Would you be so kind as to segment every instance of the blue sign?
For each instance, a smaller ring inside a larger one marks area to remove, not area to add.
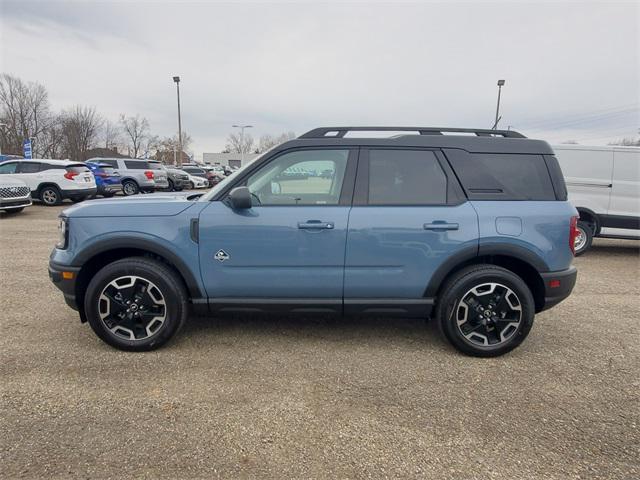
[[[25,139],[23,142],[23,151],[24,155],[23,155],[25,159],[32,159],[32,144],[31,139]]]

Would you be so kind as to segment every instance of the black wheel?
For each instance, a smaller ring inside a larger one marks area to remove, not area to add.
[[[574,248],[575,256],[579,256],[584,253],[591,247],[594,235],[594,225],[590,223],[583,220],[579,220],[577,224],[577,233],[574,244]]]
[[[129,196],[134,195],[139,193],[140,191],[138,184],[134,181],[131,180],[127,180],[122,183],[123,187],[123,192],[125,196]]]
[[[535,313],[535,305],[531,291],[522,279],[507,269],[491,265],[477,265],[462,269],[447,280],[438,303],[436,314],[441,330],[454,347],[466,354],[482,357],[489,357],[502,355],[516,348],[527,336],[532,327]]]
[[[105,198],[111,198],[116,194],[112,192],[106,192],[101,195]]]
[[[7,214],[13,214],[18,213],[24,210],[24,207],[20,207],[18,208],[10,209],[3,211]]]
[[[176,191],[174,183],[171,179],[168,179],[168,191]]]
[[[74,197],[70,198],[73,203],[78,203],[83,201],[86,200],[87,197],[85,196],[81,197]]]
[[[187,294],[176,273],[160,262],[142,257],[131,257],[111,263],[95,274],[88,286],[84,302],[86,315],[91,327],[98,336],[107,343],[121,350],[138,351],[145,351],[159,348],[172,338],[186,321],[188,310]]]
[[[54,186],[46,186],[41,189],[39,193],[39,197],[44,204],[48,206],[54,206],[59,205],[62,201],[62,196],[58,188]]]
[[[191,181],[189,181],[189,189],[191,190],[195,189],[195,186],[193,182]]]

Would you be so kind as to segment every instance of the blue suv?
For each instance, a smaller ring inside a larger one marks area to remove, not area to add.
[[[60,241],[50,256],[49,275],[67,301],[106,343],[124,350],[150,350],[165,344],[185,322],[190,312],[209,316],[229,312],[256,312],[321,313],[434,318],[449,341],[461,352],[478,356],[496,356],[512,350],[528,336],[536,313],[556,305],[570,294],[576,281],[576,270],[572,265],[577,213],[569,202],[561,170],[548,143],[526,138],[515,131],[397,127],[333,127],[316,129],[275,148],[231,176],[204,195],[159,195],[97,201],[70,207],[60,215]],[[379,132],[397,133],[387,138],[376,138]]]
[[[121,176],[110,164],[86,162],[86,166],[91,170],[96,180],[97,194],[108,198],[113,196],[117,193],[122,191]]]

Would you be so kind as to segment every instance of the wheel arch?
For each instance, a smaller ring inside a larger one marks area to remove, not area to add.
[[[41,182],[35,190],[38,198],[40,198],[41,190],[47,187],[52,187],[56,189],[60,194],[62,194],[62,190],[59,185],[54,182]]]
[[[586,221],[594,224],[594,235],[597,235],[599,233],[601,226],[599,215],[592,210],[588,208],[584,207],[576,207],[577,212],[578,210],[580,220]]]
[[[457,272],[466,267],[473,265],[486,264],[499,266],[508,270],[522,278],[530,289],[534,298],[536,313],[543,309],[545,301],[545,292],[544,281],[540,273],[548,270],[546,263],[536,255],[531,252],[522,253],[519,248],[515,248],[511,245],[493,245],[489,248],[481,248],[479,253],[475,248],[463,251],[447,260],[434,273],[425,291],[425,297],[435,298],[437,303],[447,279]]]
[[[175,272],[177,277],[183,283],[191,300],[204,298],[196,276],[182,259],[165,247],[145,239],[128,239],[110,239],[91,246],[76,256],[74,264],[81,267],[76,282],[75,289],[76,303],[84,320],[83,306],[85,293],[89,282],[95,273],[108,264],[121,259],[131,257],[145,257],[154,259],[161,262]]]

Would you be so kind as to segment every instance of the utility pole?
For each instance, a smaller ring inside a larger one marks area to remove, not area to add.
[[[493,130],[497,129],[497,127],[498,123],[501,118],[499,115],[500,104],[501,94],[501,89],[504,84],[505,84],[505,79],[501,79],[497,81],[498,90],[497,105],[496,109],[495,122],[492,128]]]
[[[5,123],[0,123],[0,128],[2,131],[2,139],[3,141],[5,137],[4,132],[5,127],[7,127],[7,124]],[[0,141],[0,156],[2,153],[2,141]]]
[[[182,164],[182,137],[181,122],[180,99],[179,86],[180,80],[180,76],[174,76],[172,80],[176,83],[177,93],[177,97],[178,119],[178,127],[179,153],[177,162],[176,167],[180,168]]]
[[[240,130],[240,138],[241,162],[241,166],[244,166],[244,151],[245,147],[244,142],[244,132],[245,128],[253,128],[253,126],[251,125],[234,125],[231,127],[235,128],[239,128]]]

